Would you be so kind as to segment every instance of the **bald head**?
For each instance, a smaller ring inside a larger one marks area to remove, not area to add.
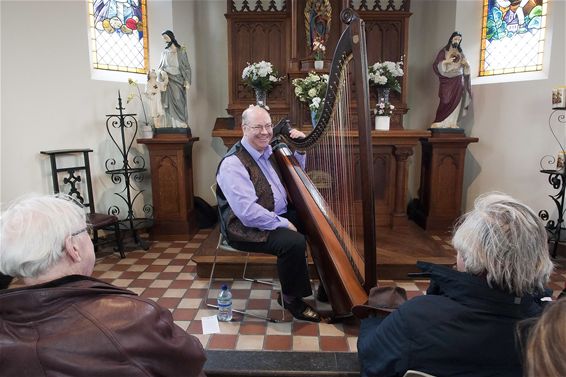
[[[248,143],[256,150],[262,153],[268,146],[273,135],[273,131],[271,118],[267,110],[263,107],[255,105],[250,105],[242,114],[242,121],[243,139]]]

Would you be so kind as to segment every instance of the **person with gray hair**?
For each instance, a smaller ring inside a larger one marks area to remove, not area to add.
[[[525,377],[553,376],[566,376],[566,299],[562,298],[546,306],[542,315],[534,325],[529,335],[526,348]]]
[[[0,273],[17,278],[25,287],[0,290],[0,334],[2,375],[11,376],[30,375],[91,375],[110,376],[141,375],[180,376],[204,376],[202,369],[206,358],[200,341],[175,325],[170,312],[151,300],[138,297],[135,293],[103,282],[90,277],[95,263],[94,247],[90,239],[83,209],[70,196],[31,196],[19,200],[0,215]]]
[[[358,352],[363,376],[401,376],[408,370],[416,370],[438,376],[522,376],[521,352],[515,336],[517,323],[522,320],[539,316],[550,292],[544,289],[554,267],[549,256],[546,231],[540,219],[528,206],[505,194],[493,192],[477,197],[472,211],[461,217],[453,237],[453,245],[457,253],[457,269],[421,262],[416,265],[431,276],[427,296],[419,296],[405,302],[390,314],[384,310],[368,311],[370,317],[362,318],[358,344]]]

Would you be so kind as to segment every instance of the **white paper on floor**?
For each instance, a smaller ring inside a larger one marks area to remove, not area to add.
[[[220,330],[218,320],[216,315],[211,316],[207,317],[202,317],[201,320],[202,320],[202,324],[203,334],[207,334],[220,333]]]

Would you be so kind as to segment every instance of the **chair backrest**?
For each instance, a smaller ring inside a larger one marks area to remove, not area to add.
[[[403,377],[435,377],[435,376],[422,372],[414,370],[408,370],[404,375]]]
[[[90,213],[94,213],[95,209],[90,168],[89,153],[93,151],[92,149],[67,149],[63,150],[58,150],[42,151],[39,153],[48,155],[50,159],[53,189],[55,193],[64,193],[74,198],[88,208]]]

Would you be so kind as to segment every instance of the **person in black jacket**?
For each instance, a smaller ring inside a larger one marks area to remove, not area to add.
[[[515,339],[517,321],[540,315],[543,303],[541,299],[546,293],[544,287],[548,281],[553,268],[548,252],[546,231],[541,221],[531,209],[509,196],[499,193],[489,193],[478,198],[472,211],[464,216],[453,237],[453,245],[457,252],[457,270],[427,263],[418,263],[419,267],[432,276],[426,296],[420,296],[403,303],[389,315],[387,311],[369,311],[369,317],[362,319],[358,343],[358,352],[363,376],[402,376],[408,370],[417,370],[437,376],[522,376],[521,353]]]
[[[0,290],[8,288],[11,283],[13,279],[11,276],[5,275],[1,273],[0,274]]]

